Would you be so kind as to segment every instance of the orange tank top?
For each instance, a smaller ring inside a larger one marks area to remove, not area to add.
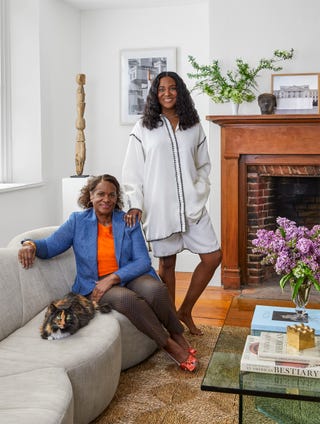
[[[118,270],[118,265],[116,260],[114,244],[114,240],[112,232],[112,226],[108,226],[106,227],[98,223],[98,246],[97,251],[98,273],[99,277],[105,275],[110,274]]]

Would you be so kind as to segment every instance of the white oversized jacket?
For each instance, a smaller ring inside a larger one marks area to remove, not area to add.
[[[136,208],[143,211],[142,220],[147,242],[166,238],[174,233],[186,231],[186,218],[196,221],[200,219],[209,195],[210,188],[209,175],[211,167],[206,138],[201,124],[197,124],[188,130],[181,130],[177,127],[175,132],[168,119],[162,116],[163,125],[155,129],[149,130],[142,126],[142,119],[137,122],[131,133],[122,171],[122,179],[123,189],[127,198],[129,209]]]

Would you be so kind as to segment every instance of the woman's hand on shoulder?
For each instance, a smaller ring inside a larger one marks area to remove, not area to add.
[[[19,249],[18,254],[18,259],[21,264],[23,268],[27,269],[31,267],[32,267],[33,264],[35,259],[36,248],[34,244],[28,243],[29,244],[25,244]]]
[[[127,226],[132,227],[136,224],[136,221],[140,222],[141,221],[142,211],[139,209],[131,209],[124,215],[124,219],[125,221]]]

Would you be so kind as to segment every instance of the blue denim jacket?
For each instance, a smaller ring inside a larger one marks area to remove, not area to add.
[[[37,247],[36,256],[45,259],[53,257],[62,253],[73,246],[75,257],[77,274],[72,288],[72,292],[86,295],[92,292],[98,279],[97,248],[98,223],[95,211],[91,208],[81,212],[73,212],[67,221],[63,224],[51,235],[44,239],[34,241]],[[114,273],[120,277],[120,285],[123,286],[135,278],[147,273],[159,280],[159,278],[151,265],[151,261],[146,246],[142,231],[139,223],[132,227],[128,227],[124,220],[124,211],[114,210],[112,218],[112,228],[114,239],[116,259],[118,264],[119,269]]]

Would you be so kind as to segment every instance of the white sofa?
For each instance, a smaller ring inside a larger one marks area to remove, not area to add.
[[[12,239],[6,248],[0,248],[0,422],[8,424],[62,423],[67,424],[85,424],[93,420],[108,406],[116,391],[121,371],[135,365],[150,356],[156,349],[156,344],[148,337],[136,329],[126,317],[114,311],[108,314],[97,313],[93,320],[75,334],[67,338],[50,341],[41,338],[39,329],[42,322],[46,306],[53,300],[61,297],[70,291],[75,275],[75,264],[72,249],[54,258],[47,260],[36,259],[34,266],[28,270],[23,269],[17,260],[17,252],[20,247],[20,241],[26,238],[37,239],[45,237],[54,231],[57,227],[45,227],[21,234]]]

